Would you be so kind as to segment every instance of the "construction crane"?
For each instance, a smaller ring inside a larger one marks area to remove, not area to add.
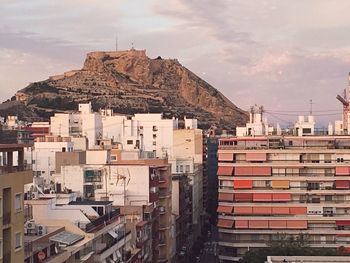
[[[349,107],[349,98],[347,94],[347,90],[345,88],[343,92],[343,97],[339,95],[338,94],[336,98],[343,104],[343,134],[346,135],[348,134],[348,125]],[[349,77],[349,87],[350,85],[350,75]]]

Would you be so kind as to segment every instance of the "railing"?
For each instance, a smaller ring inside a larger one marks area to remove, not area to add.
[[[91,232],[96,231],[102,228],[105,224],[109,224],[120,216],[120,210],[118,207],[117,209],[98,218],[94,220],[90,223],[86,224],[85,229],[86,232]]]
[[[0,174],[6,174],[20,172],[30,170],[32,170],[32,165],[26,164],[28,165],[14,166],[0,166]]]
[[[119,242],[125,238],[132,233],[130,232],[132,231],[123,231],[122,235],[121,235],[114,239],[114,241],[105,248],[97,253],[99,255],[103,253],[112,247]]]

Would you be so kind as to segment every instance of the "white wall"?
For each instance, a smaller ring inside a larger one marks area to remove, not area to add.
[[[51,117],[50,120],[50,131],[52,135],[60,136],[65,137],[70,136],[70,125],[72,117],[71,114],[56,113],[55,116]]]
[[[32,153],[27,153],[25,157],[29,158],[30,154],[33,160],[33,171],[37,173],[34,174],[40,174],[44,178],[44,182],[46,185],[49,184],[52,179],[51,175],[55,172],[55,166],[56,162],[55,160],[56,156],[56,152],[61,152],[64,147],[66,152],[71,152],[73,149],[73,142],[34,142],[34,149]]]
[[[112,142],[117,142],[121,143],[123,142],[124,132],[124,122],[127,118],[124,116],[102,116],[103,136],[104,139],[111,139],[114,141]]]

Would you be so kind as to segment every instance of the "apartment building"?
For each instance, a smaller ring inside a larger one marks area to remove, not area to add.
[[[0,263],[15,263],[24,261],[24,245],[23,241],[24,231],[24,207],[23,203],[24,193],[24,185],[31,182],[33,178],[32,172],[29,166],[24,165],[24,145],[6,145],[0,144],[0,227]]]
[[[206,138],[206,156],[207,156],[206,160],[208,184],[207,198],[208,200],[207,211],[210,216],[210,222],[212,223],[216,222],[217,215],[216,212],[218,201],[217,199],[218,195],[218,183],[217,172],[218,162],[217,158],[218,146],[218,137],[211,136]]]
[[[138,151],[127,152],[117,149],[109,150],[92,150],[86,152],[86,164],[66,165],[62,164],[58,166],[61,172],[55,175],[56,184],[59,184],[61,189],[69,189],[75,192],[82,198],[96,200],[108,200],[112,202],[114,206],[124,207],[122,211],[127,211],[125,207],[136,206],[142,207],[147,206],[143,221],[147,221],[152,230],[152,262],[170,262],[175,253],[174,246],[174,227],[172,223],[171,208],[171,173],[170,166],[166,159],[140,159]]]
[[[25,152],[25,157],[26,163],[32,164],[32,168],[34,172],[35,176],[42,177],[45,185],[50,185],[50,183],[53,179],[52,177],[55,172],[56,158],[56,152],[73,152],[73,144],[70,137],[52,136],[46,136],[44,137],[38,137],[35,142],[33,148],[28,148]]]
[[[280,233],[293,236],[301,233],[308,234],[310,247],[322,247],[337,248],[341,246],[350,248],[350,186],[350,138],[343,136],[308,136],[304,137],[290,136],[261,136],[257,137],[235,137],[219,139],[218,166],[219,194],[218,219],[220,258],[223,262],[232,262],[237,261],[249,250],[265,247],[268,240],[277,240]]]
[[[25,225],[28,251],[28,257],[37,256],[36,253],[40,252],[35,249],[38,237],[42,237],[41,251],[46,255],[50,256],[51,254],[59,256],[60,260],[51,259],[54,263],[65,262],[82,262],[101,263],[118,262],[139,263],[140,261],[138,257],[140,250],[135,248],[131,241],[131,232],[127,230],[124,218],[120,215],[120,208],[112,208],[112,202],[106,201],[77,200],[65,204],[57,205],[57,199],[44,196],[39,196],[38,198],[27,200],[24,203],[32,208],[32,220],[27,221]],[[58,226],[64,227],[64,232],[60,231],[45,239],[44,236],[48,235],[48,230]]]
[[[195,241],[194,239],[192,225],[192,188],[190,184],[190,179],[185,175],[172,175],[172,209],[173,219],[175,222],[176,244],[176,262],[184,261],[184,259],[187,259],[187,255]]]
[[[98,139],[102,139],[103,134],[102,123],[102,119],[101,115],[92,111],[92,107],[91,102],[87,104],[79,104],[78,112],[74,113],[56,113],[50,120],[50,131],[52,135],[60,136],[64,137],[73,136],[85,136],[88,140],[89,148],[92,148],[96,143]]]
[[[178,158],[175,160],[168,160],[171,164],[172,168],[172,173],[173,177],[184,176],[188,178],[191,192],[191,204],[192,226],[191,228],[194,241],[200,235],[204,221],[203,196],[203,174],[202,165],[195,165],[193,158]],[[178,195],[174,195],[172,198],[176,200],[183,198]]]

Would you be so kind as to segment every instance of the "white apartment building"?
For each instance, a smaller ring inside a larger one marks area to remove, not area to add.
[[[248,123],[247,122],[245,127],[236,127],[236,136],[252,136],[267,135],[273,131],[273,127],[269,127],[267,120],[263,115],[263,109],[264,108],[260,107],[259,108],[255,105],[256,106],[251,107],[249,118],[249,122]]]
[[[314,116],[308,115],[310,116],[298,116],[298,119],[294,126],[294,134],[297,136],[301,136],[312,135],[316,134],[314,133],[315,127],[315,123]]]
[[[44,180],[44,184],[47,185],[53,180],[52,177],[55,172],[56,152],[73,152],[73,144],[70,139],[70,137],[64,137],[48,136],[38,138],[34,144],[34,148],[27,148],[25,152],[25,159],[28,164],[32,163],[32,168],[36,176],[42,177]]]
[[[89,148],[93,147],[98,139],[102,139],[103,134],[102,123],[102,119],[101,115],[92,111],[91,103],[87,104],[79,104],[79,112],[75,113],[70,113],[66,114],[60,113],[56,113],[50,120],[51,125],[50,127],[50,131],[52,135],[61,136],[83,136],[87,137],[88,141]]]
[[[169,156],[173,156],[173,136],[174,130],[178,129],[178,119],[174,118],[170,119],[163,119],[163,114],[135,114],[132,120],[137,122],[140,136],[140,149],[144,151],[152,151],[156,153],[156,157],[160,158],[164,158]],[[128,146],[128,142],[124,145]]]

